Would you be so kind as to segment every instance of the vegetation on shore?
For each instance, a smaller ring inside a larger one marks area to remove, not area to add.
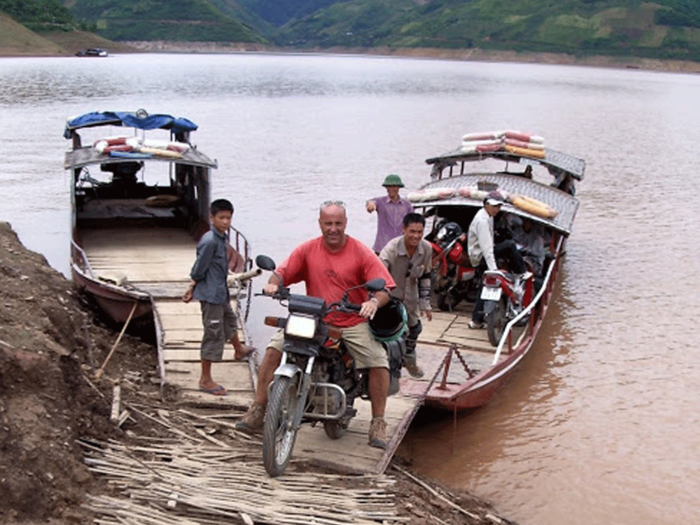
[[[584,59],[602,56],[635,60],[674,60],[700,63],[700,3],[689,0],[658,0],[653,3],[636,0],[563,0],[555,4],[542,0],[524,0],[514,3],[495,0],[186,0],[176,3],[163,0],[24,0],[0,0],[0,10],[23,26],[54,42],[66,41],[59,34],[89,31],[112,41],[172,42],[191,43],[209,42],[219,46],[250,45],[256,48],[326,51],[337,49],[350,49],[368,52],[381,48],[392,54],[409,54],[414,50],[443,50],[455,53],[544,53]],[[20,45],[5,33],[0,44],[0,54],[16,54],[18,48],[29,49],[31,44]],[[37,39],[37,54],[49,54],[47,43]],[[15,38],[27,43],[26,34]]]

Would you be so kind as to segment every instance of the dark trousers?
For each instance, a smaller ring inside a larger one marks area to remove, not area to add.
[[[506,260],[509,268],[513,273],[521,274],[526,272],[527,268],[523,258],[513,240],[506,240],[499,243],[494,246],[494,255],[497,260],[502,259]],[[472,316],[472,320],[476,323],[480,323],[484,321],[483,306],[483,301],[481,298],[481,289],[483,285],[483,281],[478,282],[477,298],[475,302]],[[479,265],[480,275],[488,269],[484,258]]]
[[[417,324],[412,327],[409,327],[408,332],[406,339],[406,360],[413,360],[415,363],[416,357],[416,346],[418,337],[422,331],[422,325],[419,319]]]

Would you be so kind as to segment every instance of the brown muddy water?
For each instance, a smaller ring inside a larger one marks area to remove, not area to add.
[[[456,148],[465,132],[515,128],[545,136],[548,146],[587,159],[586,179],[577,187],[581,203],[555,299],[533,350],[492,405],[453,418],[451,414],[420,414],[400,450],[418,472],[492,501],[501,513],[523,525],[700,523],[695,496],[700,491],[699,356],[695,342],[700,304],[700,180],[695,173],[695,153],[700,142],[700,76],[574,67],[377,58],[243,54],[239,55],[118,55],[102,60],[66,59],[0,59],[0,163],[1,219],[11,222],[26,246],[44,254],[53,266],[68,275],[69,216],[68,179],[62,167],[66,142],[61,136],[66,117],[90,111],[144,109],[187,117],[201,125],[194,138],[202,150],[219,161],[212,197],[229,197],[236,206],[234,221],[247,235],[255,251],[281,260],[298,242],[317,234],[316,205],[327,199],[342,199],[349,205],[349,233],[371,244],[375,219],[364,212],[364,199],[382,194],[381,182],[387,173],[400,173],[410,190],[429,180],[424,159]],[[254,300],[250,325],[255,344],[263,346],[269,333],[260,325],[272,302]]]

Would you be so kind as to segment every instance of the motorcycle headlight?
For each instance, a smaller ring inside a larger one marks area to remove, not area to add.
[[[301,338],[312,339],[316,332],[317,320],[311,317],[296,315],[293,314],[288,317],[285,329],[285,333],[288,335]]]

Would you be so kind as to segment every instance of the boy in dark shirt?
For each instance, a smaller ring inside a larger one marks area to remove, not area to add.
[[[233,213],[233,206],[227,199],[220,199],[212,202],[210,206],[210,214],[211,230],[202,236],[197,246],[197,257],[190,274],[192,280],[190,286],[181,299],[187,303],[194,298],[200,301],[204,333],[201,345],[201,373],[199,383],[199,390],[223,397],[227,393],[226,389],[214,381],[211,374],[212,363],[222,361],[225,341],[230,341],[235,349],[234,360],[239,361],[246,360],[254,349],[242,344],[238,336],[237,318],[231,306],[227,283],[228,269],[228,234]]]

